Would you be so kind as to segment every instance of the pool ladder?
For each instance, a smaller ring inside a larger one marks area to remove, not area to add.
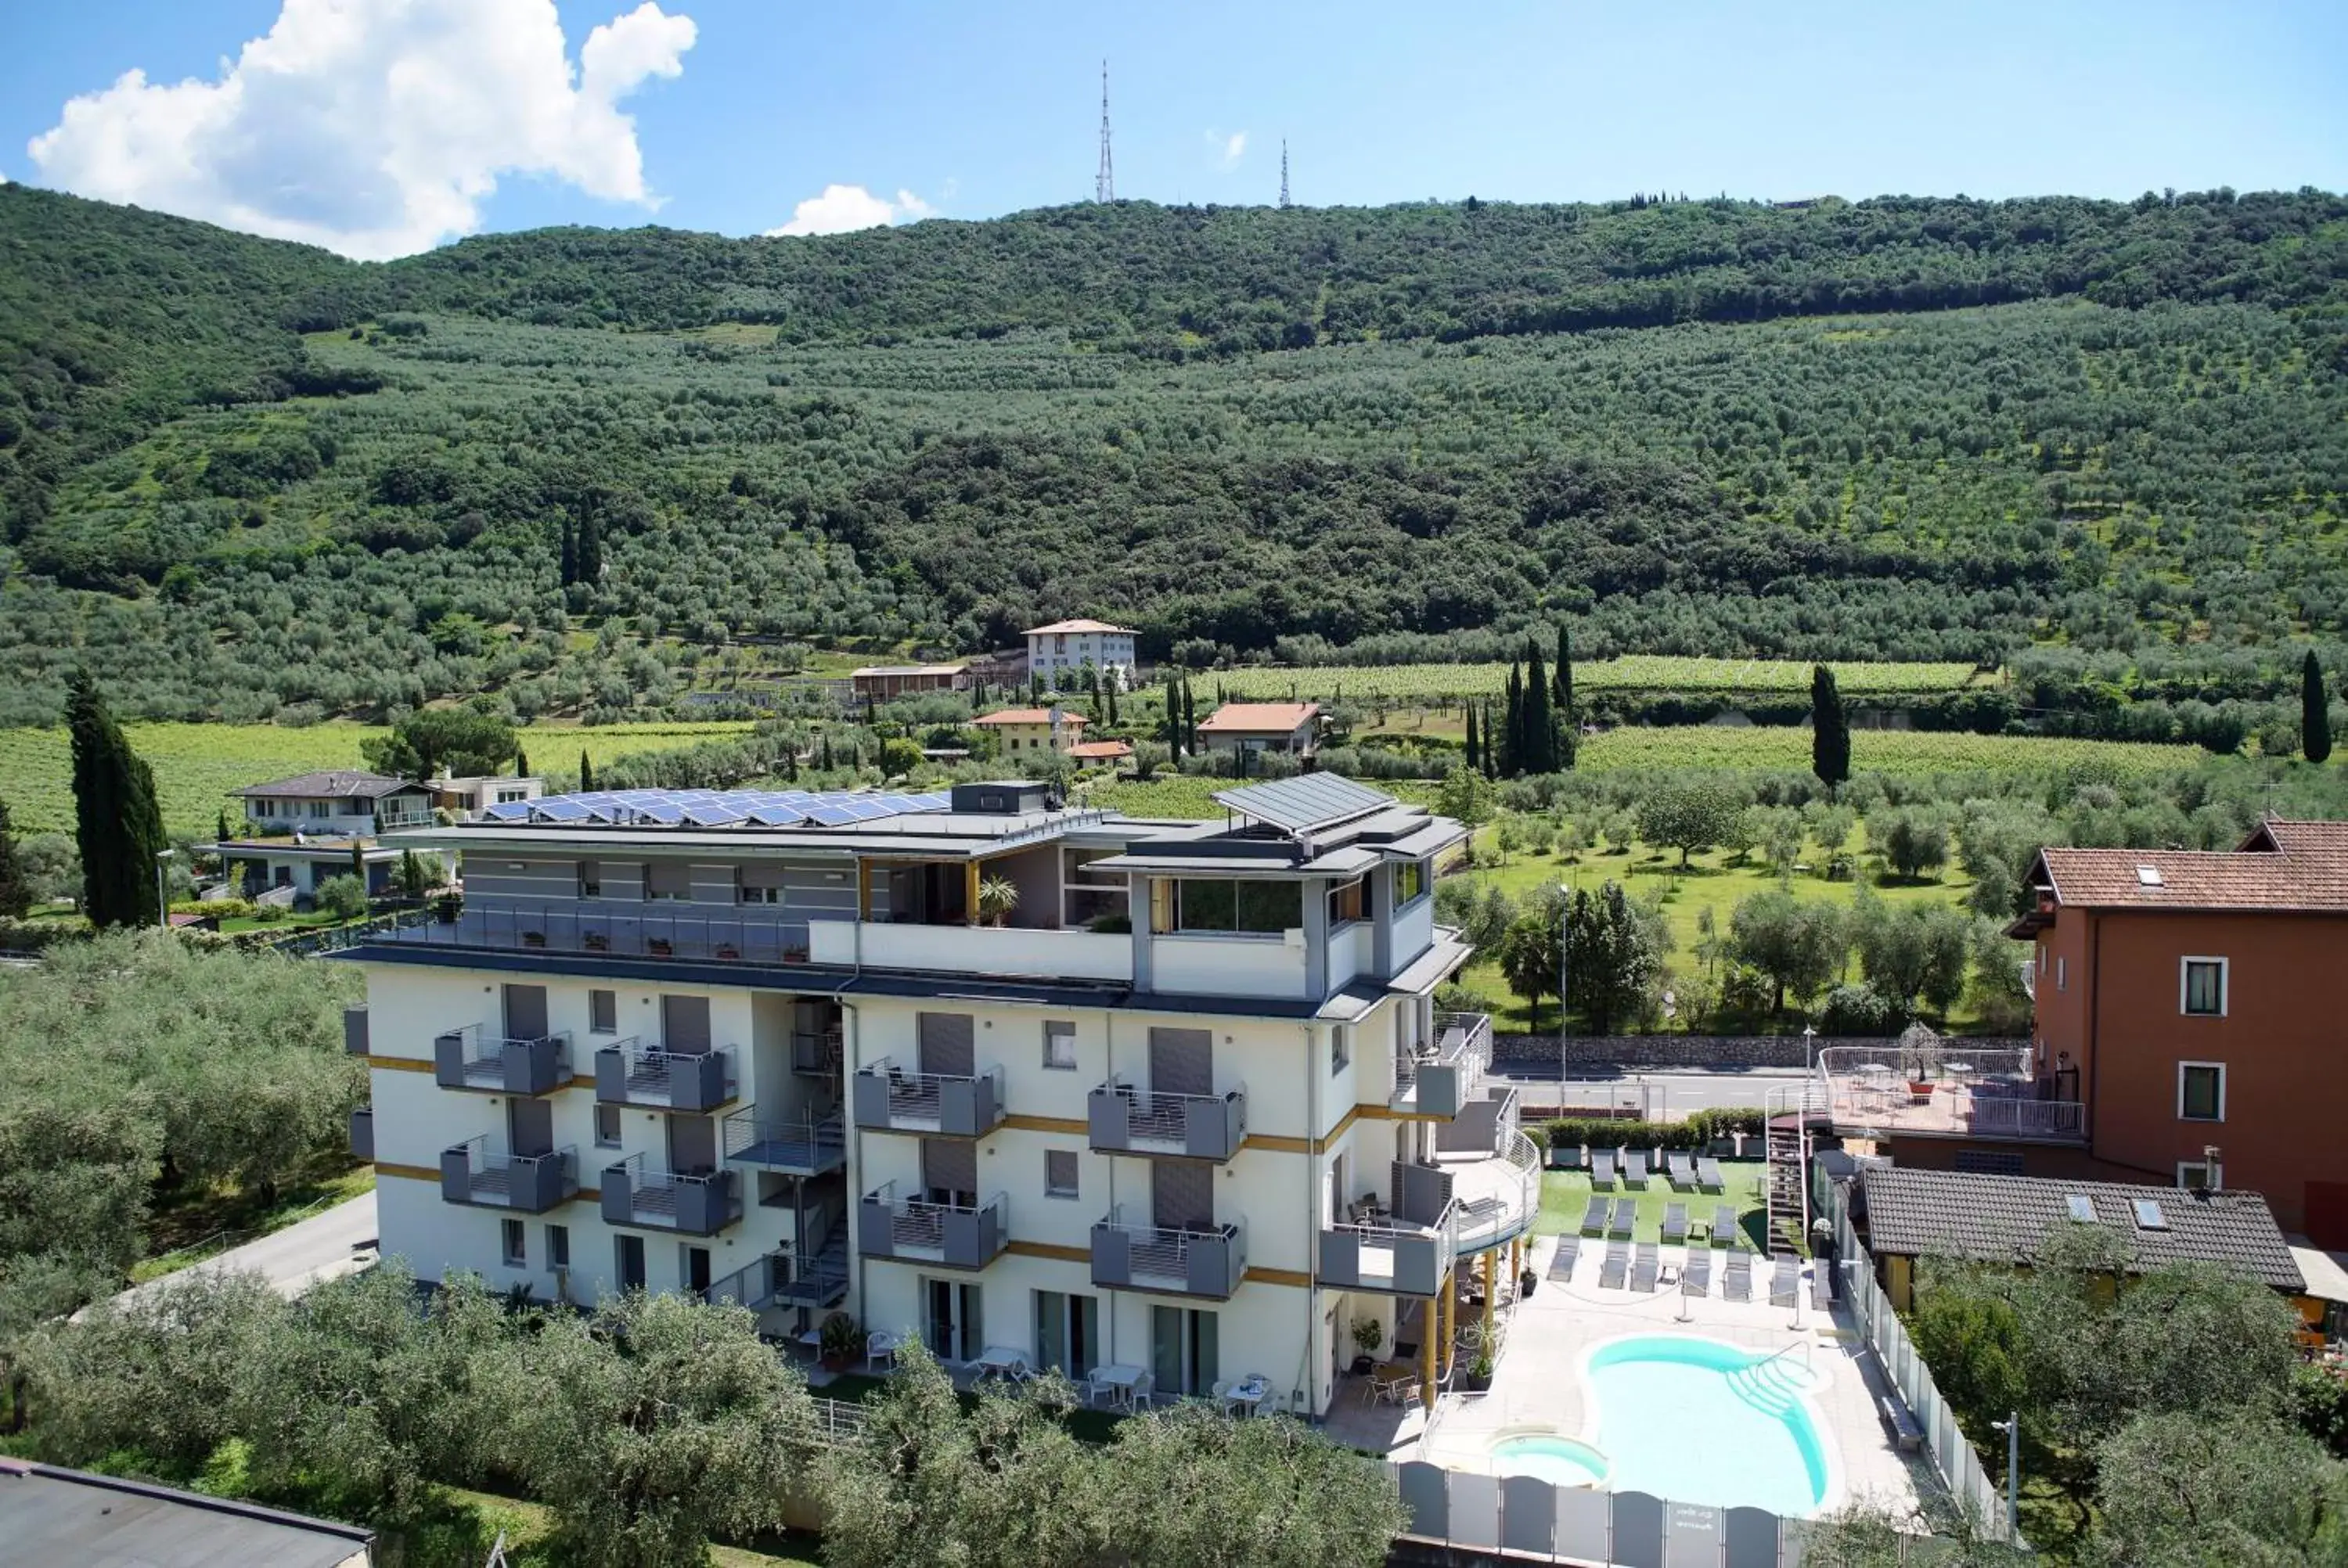
[[[1760,1361],[1727,1374],[1727,1381],[1744,1401],[1773,1416],[1785,1417],[1796,1408],[1800,1396],[1815,1385],[1815,1369],[1810,1359],[1811,1343],[1805,1341],[1784,1348]],[[1798,1381],[1789,1366],[1773,1374],[1770,1368],[1797,1351],[1802,1352],[1802,1368]]]

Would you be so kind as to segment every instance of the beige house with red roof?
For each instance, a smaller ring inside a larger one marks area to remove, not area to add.
[[[1209,751],[1282,752],[1308,756],[1316,749],[1320,710],[1316,702],[1225,702],[1197,726],[1201,743]]]
[[[973,720],[974,726],[998,737],[1004,758],[1012,759],[1056,754],[1066,757],[1080,741],[1088,722],[1084,715],[1056,707],[1003,709]]]
[[[1024,633],[1028,645],[1028,672],[1050,688],[1076,683],[1087,665],[1100,672],[1105,682],[1114,680],[1122,690],[1135,684],[1135,630],[1099,620],[1076,618],[1029,629]]]

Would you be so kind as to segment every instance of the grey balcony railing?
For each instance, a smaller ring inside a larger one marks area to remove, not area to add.
[[[1091,1090],[1087,1103],[1090,1148],[1102,1153],[1133,1153],[1225,1162],[1236,1154],[1246,1134],[1246,1091],[1242,1085],[1219,1095],[1157,1093],[1114,1081]]]
[[[568,1033],[557,1033],[532,1039],[510,1039],[490,1033],[481,1026],[468,1026],[436,1036],[434,1043],[435,1078],[440,1087],[528,1096],[545,1094],[570,1082],[573,1075]]]
[[[1001,1254],[1007,1241],[1007,1199],[999,1194],[982,1203],[969,1205],[899,1197],[891,1182],[861,1199],[857,1246],[860,1256],[918,1261],[962,1268],[982,1268]]]
[[[1830,1046],[1818,1051],[1818,1103],[1838,1132],[1862,1135],[1911,1134],[1931,1137],[1990,1139],[2013,1142],[2083,1143],[2085,1137],[2085,1106],[2079,1102],[2043,1097],[2050,1084],[2034,1076],[2034,1058],[2029,1049],[1959,1047],[1937,1040],[1919,1046]]]
[[[366,1056],[371,1049],[368,1009],[365,1005],[344,1009],[344,1038],[345,1053],[356,1056]]]
[[[730,1045],[696,1052],[675,1052],[631,1038],[598,1049],[595,1059],[595,1096],[600,1102],[699,1112],[712,1110],[734,1099],[736,1092],[736,1052]]]
[[[578,1194],[578,1165],[575,1149],[568,1146],[541,1153],[517,1155],[490,1146],[485,1135],[445,1149],[441,1155],[441,1175],[444,1202],[509,1208],[529,1213],[543,1213]]]
[[[648,958],[776,965],[806,962],[808,929],[805,913],[749,916],[666,913],[662,904],[582,901],[545,906],[486,905],[465,908],[454,921],[428,920],[377,934],[377,941],[470,949],[585,954]]]
[[[1400,1220],[1337,1225],[1322,1229],[1318,1281],[1325,1287],[1366,1290],[1416,1296],[1436,1296],[1456,1257],[1458,1245],[1459,1205],[1456,1200],[1447,1203],[1434,1222],[1420,1225]]]
[[[837,1108],[823,1116],[807,1114],[796,1118],[763,1115],[755,1104],[728,1114],[722,1122],[724,1153],[728,1165],[753,1165],[805,1178],[843,1167],[846,1155],[845,1118]]]
[[[372,1105],[354,1109],[349,1114],[348,1137],[350,1151],[354,1158],[363,1163],[372,1163],[375,1158],[375,1143]]]
[[[1223,1300],[1234,1294],[1246,1268],[1244,1230],[1235,1223],[1214,1226],[1178,1227],[1125,1224],[1121,1206],[1093,1226],[1091,1235],[1091,1276],[1096,1286],[1106,1288],[1128,1288]]]
[[[855,1125],[868,1131],[894,1131],[966,1138],[985,1136],[1003,1121],[1004,1074],[998,1066],[970,1075],[907,1072],[887,1059],[858,1071],[852,1082],[851,1103]]]
[[[1397,1057],[1390,1108],[1432,1117],[1453,1118],[1472,1097],[1491,1060],[1492,1041],[1489,1016],[1478,1013],[1446,1013],[1434,1016],[1434,1040]]]
[[[639,1153],[604,1167],[601,1183],[599,1205],[607,1225],[663,1229],[695,1235],[711,1235],[742,1218],[743,1204],[735,1173],[724,1170],[705,1173],[676,1173],[651,1164]]]
[[[820,1308],[835,1305],[847,1295],[850,1276],[844,1240],[811,1257],[797,1257],[783,1250],[769,1254],[746,1267],[714,1283],[701,1294],[705,1303],[738,1305],[758,1313],[776,1307],[804,1306]]]

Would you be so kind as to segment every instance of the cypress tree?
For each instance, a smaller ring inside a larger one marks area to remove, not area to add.
[[[1527,672],[1524,696],[1527,771],[1538,774],[1552,774],[1558,771],[1556,730],[1552,706],[1552,693],[1538,647],[1529,639],[1527,650]]]
[[[1557,665],[1552,676],[1554,686],[1553,702],[1554,717],[1560,737],[1558,763],[1560,769],[1570,769],[1575,765],[1579,734],[1579,722],[1575,707],[1570,630],[1561,623],[1558,630]]]
[[[156,884],[157,856],[166,845],[150,770],[132,751],[88,671],[77,671],[70,681],[68,704],[77,844],[83,863],[85,913],[98,927],[157,924],[160,918]]]
[[[0,917],[21,918],[28,913],[31,906],[29,877],[21,859],[5,801],[0,801]]]
[[[1500,765],[1496,752],[1492,706],[1487,698],[1483,704],[1482,718],[1484,774],[1488,780],[1495,780],[1499,776]]]
[[[1106,715],[1107,723],[1112,727],[1119,726],[1120,721],[1117,698],[1117,682],[1113,680],[1105,686]]]
[[[566,515],[560,523],[559,566],[561,586],[567,587],[575,582],[578,577],[576,536],[572,519]]]
[[[592,761],[586,750],[582,747],[580,759],[580,789],[582,793],[592,792],[595,787],[594,777]]]
[[[222,842],[228,841],[231,836],[231,826],[225,808],[221,808],[216,815],[216,841]]]
[[[2321,665],[2315,651],[2312,648],[2305,653],[2302,670],[2302,754],[2309,763],[2321,764],[2327,760],[2332,750],[2327,692]]]
[[[827,732],[822,735],[821,745],[820,768],[829,773],[834,767],[830,734]]]
[[[1482,767],[1478,746],[1476,702],[1472,699],[1465,704],[1465,765],[1472,772],[1480,772]]]
[[[1184,746],[1187,753],[1195,754],[1198,749],[1198,726],[1194,693],[1187,675],[1182,682],[1181,698]]]
[[[1814,666],[1812,687],[1813,755],[1815,774],[1832,792],[1849,777],[1850,743],[1846,715],[1834,676],[1827,666]]]
[[[1501,775],[1512,777],[1523,773],[1526,761],[1523,683],[1519,666],[1512,661],[1506,683],[1504,716],[1498,754],[1498,768]]]
[[[576,568],[577,580],[593,586],[599,582],[602,573],[601,538],[598,498],[591,495],[583,503],[577,530]]]
[[[526,752],[518,744],[515,754],[515,777],[525,777],[530,774]]]

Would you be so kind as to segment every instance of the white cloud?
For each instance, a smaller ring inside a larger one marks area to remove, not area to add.
[[[1203,133],[1205,140],[1214,151],[1220,168],[1225,170],[1235,169],[1243,158],[1248,141],[1248,133],[1243,130],[1227,133],[1210,128]]]
[[[646,184],[633,120],[615,106],[650,77],[676,78],[697,34],[691,17],[668,15],[653,0],[592,30],[572,66],[553,0],[286,0],[267,36],[248,42],[215,79],[156,85],[134,67],[106,89],[70,99],[57,124],[27,145],[46,182],[88,197],[131,203],[375,260],[412,253],[479,227],[480,207],[504,173],[546,176],[604,200],[657,206]]]
[[[893,201],[860,185],[829,184],[820,194],[797,202],[792,219],[779,227],[764,231],[767,237],[824,235],[920,220],[933,215],[933,208],[909,190],[900,189]]]

